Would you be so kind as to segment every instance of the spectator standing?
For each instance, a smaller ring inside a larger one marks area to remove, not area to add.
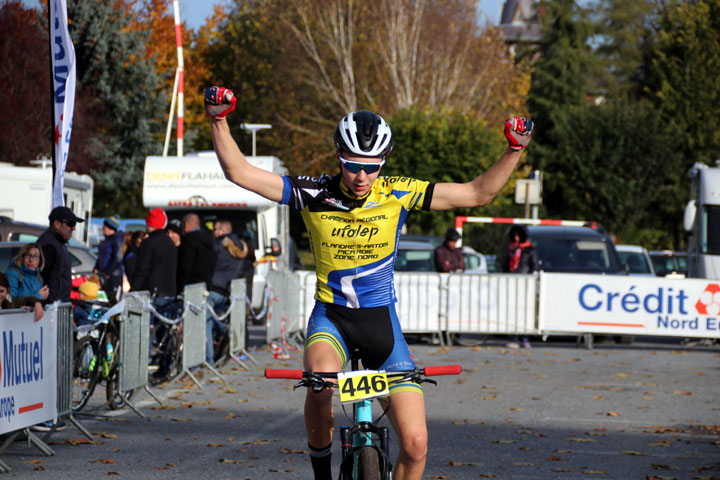
[[[509,229],[507,242],[509,242],[507,248],[504,253],[504,258],[501,259],[502,271],[508,273],[532,273],[538,270],[538,264],[537,255],[531,242],[526,228],[521,225],[515,225]],[[507,345],[508,348],[519,348],[518,335],[512,335]],[[528,336],[523,336],[522,343],[524,348],[531,348]]]
[[[226,220],[220,220],[215,222],[213,234],[215,238],[214,246],[216,257],[216,264],[212,279],[208,287],[209,293],[206,302],[218,313],[229,304],[230,284],[233,279],[241,277],[243,266],[248,256],[250,249],[247,243],[238,236],[232,232],[232,223]],[[212,365],[214,361],[214,348],[213,333],[223,335],[227,334],[227,325],[215,319],[209,312],[206,318],[206,361]]]
[[[105,291],[111,299],[118,300],[123,281],[124,268],[123,263],[123,252],[124,234],[120,228],[120,219],[116,216],[112,216],[105,219],[103,225],[103,230],[104,238],[99,247],[99,255],[94,268],[95,272],[101,275]]]
[[[148,235],[140,245],[137,256],[137,262],[130,282],[133,291],[147,290],[155,295],[153,306],[162,315],[168,317],[175,317],[172,307],[175,302],[178,253],[177,249],[165,231],[168,221],[166,213],[160,207],[150,211],[146,219]],[[152,379],[153,383],[158,383],[165,380],[170,373],[171,361],[169,355],[159,359],[159,366]],[[153,316],[155,335],[161,337],[166,327],[164,323],[158,322]]]
[[[211,283],[215,267],[215,254],[213,234],[208,230],[201,227],[198,215],[191,213],[184,216],[182,221],[183,229],[182,241],[178,251],[178,292],[181,292],[186,285],[202,282],[208,287]]]
[[[253,281],[255,270],[255,261],[256,263],[255,249],[251,233],[247,231],[243,231],[239,235],[242,241],[247,245],[249,250],[247,257],[245,257],[239,276],[239,278],[244,278],[246,286],[246,294],[248,307],[248,311],[252,302]]]
[[[176,247],[180,247],[182,240],[182,232],[183,234],[182,225],[182,221],[175,219],[169,221],[166,231],[168,235],[174,243]]]
[[[69,303],[70,297],[72,276],[71,275],[71,258],[66,246],[78,222],[83,222],[82,218],[77,217],[69,207],[59,206],[53,209],[49,216],[50,227],[39,237],[37,242],[41,247],[44,260],[44,267],[41,273],[44,284],[48,286],[49,291],[47,302],[51,303],[57,300]]]
[[[463,256],[461,250],[457,248],[457,242],[460,238],[460,234],[453,228],[450,228],[446,231],[443,244],[436,248],[434,252],[435,265],[438,272],[461,272],[465,270],[465,265]]]
[[[145,237],[146,233],[143,231],[136,231],[134,232],[127,232],[125,235],[125,243],[123,249],[123,263],[125,275],[129,283],[133,275],[137,261],[139,248],[142,241]]]

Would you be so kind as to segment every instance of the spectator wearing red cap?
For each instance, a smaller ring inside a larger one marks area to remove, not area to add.
[[[156,293],[156,297],[169,296],[174,296],[176,292],[177,248],[169,237],[165,234],[164,230],[168,222],[167,216],[162,209],[157,208],[150,211],[146,219],[148,237],[141,242],[137,255],[137,262],[130,282],[133,291],[141,291],[145,290]]]

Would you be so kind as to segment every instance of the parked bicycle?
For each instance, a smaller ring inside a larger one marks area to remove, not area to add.
[[[167,297],[159,304],[154,297],[152,302],[158,313],[165,318],[160,318],[154,315],[151,320],[151,334],[150,366],[157,366],[157,370],[150,377],[150,383],[155,384],[161,383],[177,375],[181,371],[182,353],[182,321],[178,321],[183,315],[183,299],[182,294],[172,298]]]
[[[118,409],[123,407],[130,396],[130,392],[120,395],[118,391],[119,385],[119,375],[118,352],[121,347],[120,343],[119,328],[114,317],[104,318],[105,313],[110,309],[106,306],[93,304],[89,319],[93,323],[77,327],[74,348],[72,407],[74,412],[79,412],[85,407],[99,384],[105,384],[107,404],[113,409]]]
[[[344,412],[352,424],[340,426],[340,437],[342,457],[339,479],[344,480],[388,480],[392,478],[392,465],[389,458],[389,429],[385,426],[379,426],[380,421],[388,411],[391,399],[388,401],[381,415],[375,420],[372,415],[372,403],[374,398],[384,396],[388,398],[390,385],[408,382],[437,384],[428,376],[451,375],[461,374],[462,369],[460,365],[437,366],[390,372],[359,369],[359,361],[354,355],[351,360],[351,370],[347,372],[320,372],[278,369],[265,369],[265,378],[296,379],[300,380],[293,388],[307,387],[318,393],[324,390],[338,388]],[[350,402],[353,407],[352,418],[345,410],[345,406]]]

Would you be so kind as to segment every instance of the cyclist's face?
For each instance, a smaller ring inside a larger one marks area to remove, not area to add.
[[[362,196],[367,194],[380,172],[380,169],[374,172],[369,174],[364,170],[361,169],[357,174],[353,172],[343,166],[342,161],[337,160],[342,172],[342,180],[346,187],[356,196]],[[373,158],[355,156],[344,152],[341,157],[351,162],[375,164],[382,162],[382,157]]]

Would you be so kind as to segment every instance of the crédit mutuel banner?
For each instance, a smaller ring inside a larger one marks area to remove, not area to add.
[[[539,329],[546,331],[643,335],[661,335],[691,337],[720,337],[720,280],[710,279],[678,279],[655,277],[542,273],[540,277],[540,298]]]
[[[0,314],[0,433],[10,432],[53,419],[57,416],[57,368],[57,310],[50,308],[40,321],[34,322],[34,313],[14,311]]]
[[[75,96],[76,68],[75,54],[68,28],[67,7],[67,0],[49,0],[51,56],[54,106],[54,124],[55,172],[52,207],[64,205],[63,189],[64,183],[64,176],[70,143]]]

